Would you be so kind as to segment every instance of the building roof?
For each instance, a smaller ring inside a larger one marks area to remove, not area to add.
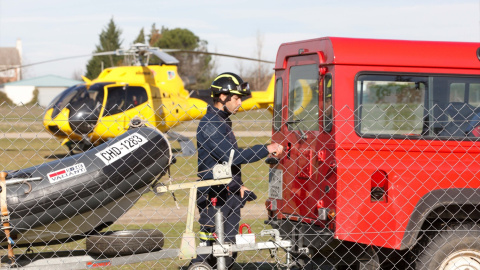
[[[3,86],[26,86],[47,87],[67,87],[82,83],[82,81],[70,79],[54,75],[48,75],[44,76],[38,77],[7,83],[3,84]]]
[[[18,51],[17,48],[13,47],[0,47],[0,66],[2,66],[21,65],[21,59]]]

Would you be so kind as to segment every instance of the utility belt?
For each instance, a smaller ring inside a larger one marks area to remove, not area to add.
[[[211,188],[203,193],[199,192],[200,194],[197,195],[197,204],[202,202],[203,201],[206,208],[209,208],[211,205],[210,201],[211,202],[212,198],[217,198],[217,206],[220,207],[224,205],[230,196],[234,195],[233,194],[230,190],[228,186],[222,186],[221,189],[213,189]],[[237,192],[238,194],[239,196],[239,192]]]

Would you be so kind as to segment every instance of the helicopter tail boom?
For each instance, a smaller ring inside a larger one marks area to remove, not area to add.
[[[247,111],[257,109],[268,109],[273,114],[274,91],[275,80],[275,76],[272,76],[270,82],[266,91],[252,91],[252,97],[242,102],[242,107],[241,105],[240,111]]]

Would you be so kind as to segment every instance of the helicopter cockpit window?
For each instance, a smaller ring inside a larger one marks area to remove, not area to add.
[[[47,108],[48,111],[51,107],[53,110],[51,117],[52,119],[55,118],[77,93],[85,88],[86,90],[85,85],[77,85],[69,88],[57,96],[50,104]]]
[[[108,96],[106,105],[104,113],[104,116],[111,115],[112,115],[123,112],[125,109],[125,90],[123,86],[119,86],[117,87],[109,87],[108,90]]]
[[[99,115],[103,101],[104,95],[103,87],[95,88],[90,87],[89,91],[85,87],[81,89],[80,88],[76,96],[74,96],[70,102],[69,108],[73,114],[78,114],[78,115],[82,114],[85,119],[89,118],[91,120],[98,119]]]
[[[98,83],[94,84],[89,87],[89,90],[93,91],[94,90],[98,91],[103,90],[106,85],[113,84],[112,82],[106,82],[102,83]]]
[[[146,102],[148,100],[148,96],[146,91],[143,87],[135,86],[129,86],[126,91],[126,108],[127,110]]]
[[[66,89],[59,94],[51,101],[47,107],[47,111],[48,110],[52,108],[62,99],[66,96],[70,94],[72,96],[73,96],[72,93],[76,93],[75,89],[79,86],[77,84]]]

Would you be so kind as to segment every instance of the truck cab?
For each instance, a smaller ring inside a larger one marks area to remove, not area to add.
[[[295,242],[294,253],[299,257],[329,259],[330,255],[340,256],[341,249],[348,250],[357,258],[344,263],[357,264],[365,261],[375,269],[388,265],[400,265],[390,254],[399,254],[405,265],[414,269],[452,269],[442,267],[460,259],[480,269],[480,241],[479,212],[480,196],[480,43],[358,39],[327,37],[281,44],[278,50],[275,67],[275,95],[272,140],[284,146],[284,156],[267,160],[270,165],[269,182],[269,199],[265,202],[269,217],[267,222],[281,231],[282,236]],[[458,244],[453,248],[444,247],[453,241]]]

